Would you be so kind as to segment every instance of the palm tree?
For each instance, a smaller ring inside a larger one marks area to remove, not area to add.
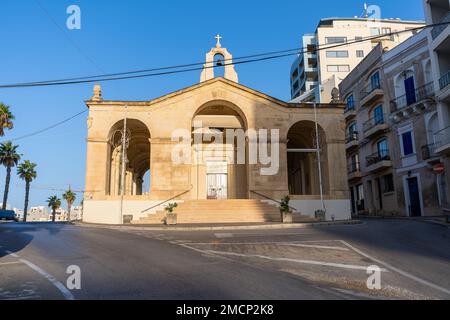
[[[72,192],[70,188],[69,189],[66,193],[63,194],[63,199],[67,202],[68,210],[68,221],[70,224],[71,220],[71,209],[73,204],[76,200],[76,194]]]
[[[11,130],[14,126],[12,121],[15,119],[11,112],[9,111],[10,107],[0,102],[0,136],[4,136],[4,130],[6,129]]]
[[[3,205],[2,209],[6,211],[7,202],[8,198],[10,181],[11,177],[11,168],[16,166],[20,160],[21,156],[17,152],[18,146],[14,146],[11,142],[7,142],[0,144],[0,164],[4,165],[7,170],[5,188],[4,194]]]
[[[56,220],[56,210],[58,210],[61,206],[61,200],[56,196],[51,196],[53,197],[49,197],[47,201],[48,205],[48,207],[52,209],[52,222],[54,223]]]
[[[37,174],[36,169],[37,165],[27,160],[18,166],[17,173],[22,180],[25,180],[26,184],[25,200],[24,209],[24,220],[22,221],[26,222],[27,220],[27,213],[29,201],[29,197],[30,185],[33,180],[37,178]]]

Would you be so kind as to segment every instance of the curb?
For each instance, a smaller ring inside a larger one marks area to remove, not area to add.
[[[351,221],[328,222],[306,223],[284,224],[264,225],[242,226],[236,226],[194,227],[172,227],[138,226],[134,227],[134,226],[103,225],[80,223],[76,223],[75,225],[80,227],[98,229],[124,230],[147,231],[182,231],[180,232],[189,231],[222,231],[245,230],[265,230],[288,229],[295,229],[312,227],[335,226],[360,225],[364,222],[357,220],[353,220]]]
[[[440,222],[435,220],[432,220],[432,218],[421,218],[399,217],[381,217],[363,216],[358,217],[361,219],[372,220],[387,220],[406,221],[417,222],[436,225],[439,226],[446,228],[450,228],[450,224],[444,222]]]

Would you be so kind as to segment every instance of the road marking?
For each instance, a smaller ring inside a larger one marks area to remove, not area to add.
[[[357,253],[379,264],[408,278],[427,286],[447,294],[450,295],[450,290],[446,289],[428,281],[415,276],[407,272],[397,268],[381,260],[375,258],[354,247],[348,243],[344,241],[341,240],[342,243]]]
[[[260,255],[242,254],[230,252],[223,252],[211,250],[203,250],[197,249],[197,251],[201,251],[205,253],[209,253],[217,255],[224,255],[240,257],[253,258],[257,258],[267,260],[276,261],[291,262],[295,263],[304,264],[324,266],[331,267],[348,269],[357,270],[363,270],[367,272],[368,266],[364,266],[352,265],[333,263],[317,261],[285,258],[281,258],[265,256]],[[385,269],[381,269],[382,272],[389,272]]]
[[[17,261],[13,262],[0,263],[0,266],[13,265],[20,264],[23,262]]]
[[[60,282],[44,270],[31,262],[25,259],[20,258],[19,256],[9,251],[5,252],[12,256],[20,259],[19,261],[25,264],[29,267],[36,272],[40,274],[45,278],[54,286],[60,291],[66,300],[75,300],[75,299],[72,293]]]
[[[218,233],[214,234],[215,237],[219,239],[229,238],[233,238],[234,235],[231,233]]]
[[[324,249],[331,250],[346,251],[350,251],[350,249],[341,247],[330,246],[310,245],[297,243],[281,242],[240,242],[234,243],[230,242],[228,243],[189,243],[192,245],[272,245],[287,246],[300,247],[309,248]]]

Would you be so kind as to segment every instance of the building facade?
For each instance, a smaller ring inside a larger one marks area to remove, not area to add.
[[[413,35],[415,31],[407,32],[411,30],[423,26],[424,22],[412,21],[404,21],[397,19],[383,19],[377,20],[365,18],[329,18],[321,20],[314,35],[304,35],[303,40],[304,50],[309,52],[298,57],[291,68],[291,90],[293,102],[312,101],[328,103],[332,100],[331,94],[332,88],[338,88],[340,83],[364,58],[379,42],[389,40],[394,44],[399,44]],[[371,41],[362,41],[371,37],[375,37]],[[389,34],[400,31],[406,31],[393,35]],[[387,37],[380,37],[385,33]],[[315,52],[314,48],[321,48]]]
[[[435,170],[440,161],[433,148],[434,134],[438,127],[438,118],[432,68],[428,47],[428,31],[424,30],[398,45],[390,47],[389,42],[378,45],[350,74],[341,84],[341,93],[347,104],[345,115],[347,126],[347,149],[349,184],[352,196],[352,211],[354,215],[405,216],[415,217],[440,215],[447,200],[445,178]]]
[[[450,5],[448,0],[423,0],[427,24],[436,26],[428,31],[428,37],[433,79],[434,84],[436,91],[436,97],[439,128],[434,135],[433,143],[430,147],[432,153],[439,155],[441,162],[435,168],[441,173],[445,180],[442,184],[441,194],[446,194],[445,199],[449,199],[450,195],[448,186],[450,185],[450,82]],[[450,211],[450,206],[445,202],[443,210],[447,215]]]
[[[135,222],[156,217],[168,202],[179,202],[179,220],[190,215],[190,222],[201,223],[214,222],[230,222],[237,217],[239,221],[252,222],[258,212],[263,214],[266,210],[278,211],[276,202],[287,195],[291,196],[291,206],[304,216],[314,216],[316,211],[326,208],[326,219],[346,220],[350,218],[350,204],[346,178],[345,140],[343,110],[343,104],[322,104],[316,109],[310,104],[295,104],[282,101],[237,83],[237,74],[231,64],[225,67],[224,77],[215,77],[213,65],[217,55],[231,60],[231,55],[218,43],[208,54],[200,83],[150,101],[112,101],[103,99],[100,87],[96,85],[93,98],[86,102],[89,109],[88,128],[86,191],[82,219],[87,222],[111,224],[122,224],[126,220]],[[220,145],[221,153],[209,149],[213,141],[227,141]],[[121,134],[126,131],[125,140]]]

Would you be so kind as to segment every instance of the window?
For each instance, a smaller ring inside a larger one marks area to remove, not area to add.
[[[359,58],[363,58],[364,56],[364,51],[362,50],[357,50],[356,52],[356,56]]]
[[[378,71],[371,76],[370,81],[372,90],[373,90],[377,89],[381,87],[380,75]]]
[[[402,134],[401,137],[403,148],[403,156],[408,156],[414,154],[414,147],[413,136],[412,131],[409,131]]]
[[[390,34],[391,32],[391,28],[387,27],[383,27],[385,28],[382,28],[382,34]]]
[[[378,28],[371,28],[370,31],[372,36],[375,36],[380,35],[380,29]]]
[[[328,44],[345,43],[347,42],[347,37],[326,37],[326,43]]]
[[[348,58],[349,56],[349,55],[348,51],[327,51],[326,54],[327,57],[330,58]]]
[[[350,136],[351,136],[357,133],[357,124],[358,123],[354,122],[348,127],[348,132]]]
[[[376,107],[373,112],[373,119],[374,125],[377,125],[384,124],[384,118],[383,107],[384,106],[380,105]]]
[[[328,65],[327,67],[327,71],[330,72],[350,72],[350,66],[348,65]]]
[[[293,85],[294,92],[295,91],[297,91],[299,87],[299,83],[297,80]]]
[[[393,175],[391,174],[383,176],[381,181],[382,183],[382,189],[383,193],[390,193],[395,191]]]
[[[298,67],[297,70],[296,68],[292,75],[293,80],[294,79],[298,77],[299,73]]]
[[[355,41],[362,41],[363,39],[364,38],[360,36],[356,36],[358,37],[355,37]]]
[[[355,108],[354,102],[354,98],[353,94],[351,95],[347,98],[347,105],[346,109],[349,110],[354,110]]]
[[[377,144],[377,148],[379,157],[382,159],[389,157],[389,148],[387,139],[381,139]]]
[[[365,209],[365,201],[364,188],[363,184],[361,184],[356,187],[356,192],[357,210],[360,211],[364,211]]]

